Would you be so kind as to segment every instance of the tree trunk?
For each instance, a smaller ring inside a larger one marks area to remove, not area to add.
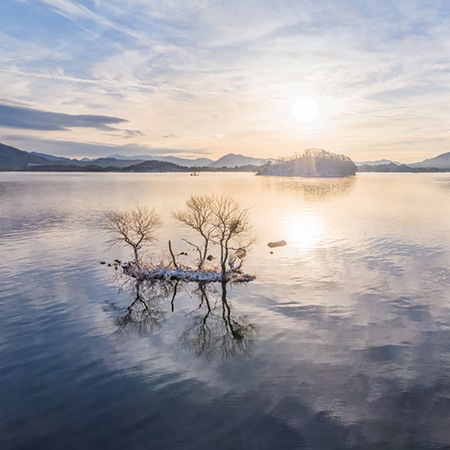
[[[200,270],[203,269],[203,266],[207,257],[208,247],[209,242],[207,238],[203,238],[205,239],[204,249],[202,257],[198,267]]]
[[[226,250],[224,244],[224,239],[220,240],[220,259],[221,267],[222,279],[225,279],[226,277]]]
[[[135,264],[139,267],[137,268],[142,268],[140,267],[138,251],[137,247],[134,246],[133,248],[134,252],[134,256]]]

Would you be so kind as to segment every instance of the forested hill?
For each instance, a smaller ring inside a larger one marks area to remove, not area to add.
[[[357,168],[351,159],[344,155],[337,154],[321,149],[307,149],[302,153],[287,159],[279,160],[274,163],[268,163],[256,174],[261,175],[284,176],[311,177],[341,177],[355,175]]]

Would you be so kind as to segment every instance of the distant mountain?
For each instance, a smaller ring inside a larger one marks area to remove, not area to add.
[[[150,160],[171,162],[178,165],[182,165],[188,167],[202,167],[207,166],[213,162],[213,160],[206,158],[199,158],[193,159],[183,158],[171,156],[164,156],[142,155],[127,156],[120,154],[109,155],[108,158],[112,158],[120,160],[136,161],[146,161]]]
[[[161,159],[161,161],[167,161],[178,165],[182,165],[188,167],[204,167],[208,166],[214,161],[208,158],[186,159],[177,157],[169,156],[164,158],[166,159]]]
[[[83,161],[82,164],[84,166],[92,165],[97,166],[103,168],[109,167],[120,168],[124,168],[133,164],[137,164],[143,161],[135,160],[121,160],[110,157],[105,158],[100,158],[94,159],[87,161]]]
[[[51,155],[43,153],[34,152],[30,152],[30,154],[44,158],[49,161],[54,162],[60,162],[66,164],[74,163],[78,163],[79,161],[75,159],[71,159],[63,157]]]
[[[112,154],[114,155],[109,155],[105,157],[109,158],[121,160],[139,160],[141,161],[154,159],[155,158],[151,155],[139,155],[129,156],[121,154]]]
[[[212,168],[244,166],[250,165],[257,166],[262,166],[270,159],[256,158],[250,157],[238,154],[234,154],[230,153],[221,157],[216,161],[206,158],[189,159],[172,156],[164,156],[142,155],[127,156],[120,154],[114,154],[109,156],[108,158],[113,158],[118,160],[135,161],[136,163],[140,161],[150,161],[148,160],[169,162],[186,167],[210,167]]]
[[[208,167],[217,167],[215,168],[224,167],[231,167],[251,165],[256,166],[262,166],[267,163],[271,159],[266,159],[250,157],[239,154],[230,153],[221,157],[217,161],[210,163]]]
[[[448,153],[441,154],[433,158],[427,159],[421,162],[409,164],[410,167],[417,168],[434,168],[444,170],[450,170],[450,152],[446,152]]]
[[[127,166],[121,170],[124,172],[184,172],[188,170],[188,168],[180,166],[170,162],[163,161],[149,160],[151,161],[146,161],[136,164]]]
[[[40,165],[44,165],[49,164],[49,160],[41,156],[20,150],[11,146],[8,146],[0,143],[0,170],[22,170],[27,168],[31,166]]]
[[[393,162],[385,163],[375,164],[365,163],[358,166],[358,172],[412,172],[413,170],[412,168],[406,165],[402,164],[397,164]]]
[[[172,156],[163,156],[143,155],[127,156],[120,154],[116,154],[100,158],[91,158],[73,159],[36,152],[27,152],[0,143],[0,170],[27,170],[34,165],[33,170],[39,170],[38,166],[42,166],[42,170],[57,170],[58,167],[65,171],[69,170],[69,167],[88,168],[90,170],[111,168],[111,170],[116,169],[121,169],[130,166],[136,165],[146,161],[158,161],[185,167],[187,168],[208,169],[214,170],[224,168],[231,169],[237,167],[250,171],[255,171],[264,164],[269,161],[275,161],[271,159],[257,158],[245,156],[240,154],[227,154],[215,161],[208,158],[201,158],[191,159]]]
[[[390,164],[402,165],[399,162],[385,159],[381,159],[381,160],[370,161],[358,162],[354,161],[354,162],[356,166],[369,165],[373,166]]]
[[[442,169],[434,167],[411,167],[411,165],[390,163],[391,164],[380,164],[376,165],[364,164],[358,167],[358,172],[380,172],[403,173],[415,173],[432,172],[430,173],[439,172],[444,172],[449,170],[447,169]]]

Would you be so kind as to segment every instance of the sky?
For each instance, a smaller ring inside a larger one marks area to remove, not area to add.
[[[404,162],[415,162],[450,151],[450,1],[324,0],[156,0],[1,0],[0,5],[0,142],[25,150],[69,157],[98,157],[118,153],[133,155],[143,154],[217,158],[229,152],[258,157],[284,157],[313,146],[348,155],[357,162],[384,158]],[[307,99],[300,113],[293,108],[299,98]]]

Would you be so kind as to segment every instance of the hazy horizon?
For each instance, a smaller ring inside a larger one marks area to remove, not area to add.
[[[286,156],[312,146],[347,155],[356,161],[388,159],[409,163],[424,160],[449,151],[450,134],[445,119],[449,96],[450,4],[443,2],[383,2],[283,1],[279,2],[195,1],[191,2],[130,0],[126,2],[93,0],[14,0],[0,4],[1,43],[0,72],[0,142],[25,150],[75,158],[96,158],[118,153],[129,156],[147,154],[188,158],[206,157],[215,160],[228,153],[264,158]]]

